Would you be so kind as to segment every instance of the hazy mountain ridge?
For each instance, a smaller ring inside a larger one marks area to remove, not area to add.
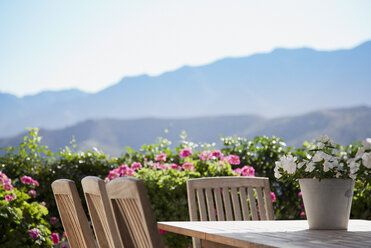
[[[270,117],[296,115],[319,109],[366,105],[371,106],[371,69],[371,42],[367,42],[350,50],[318,51],[309,48],[295,49],[276,49],[269,53],[239,58],[226,58],[207,65],[192,67],[188,66],[153,77],[145,75],[124,78],[118,83],[95,94],[89,94],[76,90],[57,92],[45,92],[35,95],[18,98],[9,94],[0,94],[0,113],[2,117],[0,124],[0,137],[10,137],[19,133],[27,126],[51,129],[62,128],[85,120],[108,118],[126,119],[151,117],[162,118],[180,118],[191,117],[252,114]]]
[[[180,142],[180,134],[184,129],[188,135],[187,140],[195,142],[219,142],[219,136],[239,136],[251,139],[256,136],[264,135],[282,137],[287,144],[293,146],[299,146],[305,141],[311,141],[321,135],[328,135],[337,142],[346,145],[356,141],[371,137],[371,107],[357,107],[355,108],[316,111],[303,115],[292,117],[275,118],[269,119],[253,115],[247,116],[233,116],[211,117],[180,119],[155,119],[151,118],[131,120],[103,119],[85,121],[61,130],[40,130],[40,134],[43,138],[42,143],[47,145],[54,151],[65,147],[75,137],[78,150],[91,150],[96,147],[111,155],[118,155],[124,152],[126,145],[138,150],[143,144],[151,144],[156,142],[156,138],[161,137],[167,138],[175,144]],[[0,139],[0,147],[11,145],[15,146],[22,142],[24,134],[12,138]]]

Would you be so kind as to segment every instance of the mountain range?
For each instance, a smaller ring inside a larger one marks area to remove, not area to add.
[[[335,109],[316,111],[301,115],[288,117],[268,118],[254,115],[209,117],[176,119],[159,119],[149,118],[132,120],[102,119],[84,121],[75,125],[58,130],[49,130],[41,129],[39,134],[43,137],[42,144],[48,145],[54,152],[70,144],[73,137],[75,138],[78,151],[91,150],[95,147],[110,155],[117,156],[126,151],[125,147],[128,146],[134,149],[139,149],[142,145],[155,143],[158,137],[168,138],[175,145],[180,144],[182,131],[186,131],[188,141],[209,143],[214,142],[220,145],[219,136],[238,136],[250,139],[261,135],[281,137],[288,145],[297,147],[302,145],[304,141],[312,141],[322,135],[327,135],[332,138],[338,143],[345,145],[364,139],[371,136],[371,107],[353,107],[355,108]],[[11,138],[0,139],[0,147],[5,147],[9,145],[16,146],[22,142],[24,134]]]
[[[88,93],[77,90],[49,91],[20,98],[10,94],[0,93],[0,137],[7,138],[20,134],[27,127],[37,127],[45,129],[62,129],[77,124],[106,125],[111,118],[112,123],[125,119],[124,123],[130,124],[129,118],[137,125],[146,118],[156,118],[168,120],[178,119],[197,120],[218,120],[219,116],[228,120],[235,118],[265,120],[272,118],[277,125],[289,117],[281,119],[277,117],[300,115],[317,110],[371,105],[371,40],[351,49],[330,51],[317,51],[309,48],[289,49],[278,48],[271,52],[236,58],[227,58],[202,66],[187,66],[156,76],[143,75],[123,78],[120,82],[97,93]],[[155,123],[162,120],[150,119]]]

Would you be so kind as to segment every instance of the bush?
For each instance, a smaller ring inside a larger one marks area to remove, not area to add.
[[[288,183],[277,181],[274,176],[275,161],[288,154],[304,157],[312,145],[307,143],[296,149],[289,147],[279,138],[257,137],[252,140],[236,137],[230,137],[222,138],[222,143],[219,150],[212,144],[195,144],[184,139],[179,146],[171,148],[171,142],[165,139],[160,139],[156,144],[144,145],[137,152],[127,146],[127,152],[117,158],[111,158],[96,150],[83,152],[76,152],[73,145],[55,153],[51,152],[47,147],[40,144],[41,139],[38,135],[38,129],[30,129],[29,133],[18,147],[12,147],[4,148],[5,154],[0,157],[0,163],[3,172],[12,178],[20,178],[27,174],[41,183],[35,199],[28,198],[26,190],[19,179],[13,183],[19,188],[14,190],[18,200],[13,203],[24,206],[20,202],[45,202],[49,210],[49,215],[43,214],[40,220],[31,223],[45,223],[45,219],[59,217],[50,185],[56,179],[67,178],[75,181],[82,200],[84,199],[80,181],[85,176],[97,176],[108,180],[120,176],[135,176],[143,180],[146,186],[155,216],[158,221],[167,221],[188,220],[186,182],[189,178],[240,175],[255,175],[269,178],[272,190],[278,198],[274,203],[275,219],[294,219],[303,218],[302,201],[299,195],[300,191],[297,183]],[[364,182],[356,181],[351,218],[371,219],[371,201],[369,197],[371,193],[371,181]],[[167,233],[163,235],[168,247],[186,247],[191,243],[188,237]],[[48,227],[53,232],[63,233],[61,222]],[[355,153],[359,143],[355,143],[344,149],[349,153]],[[1,240],[11,240],[11,234],[0,229],[2,236]],[[1,214],[5,205],[9,207],[9,202],[0,200]],[[49,237],[50,233],[40,227],[43,237]],[[38,208],[36,212],[43,213],[45,208]],[[1,200],[7,194],[2,191]],[[0,224],[0,228],[6,228],[6,224]],[[23,232],[28,228],[24,227],[19,232]]]
[[[49,247],[54,246],[51,237],[50,225],[45,219],[48,213],[47,208],[33,199],[36,195],[35,186],[37,185],[37,181],[30,181],[33,179],[29,177],[25,178],[24,176],[21,181],[25,184],[18,189],[13,186],[10,179],[5,174],[0,171],[0,247]]]

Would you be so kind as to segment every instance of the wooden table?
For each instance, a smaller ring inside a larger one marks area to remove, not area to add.
[[[238,247],[333,247],[371,247],[371,221],[363,220],[350,220],[348,230],[309,230],[308,225],[306,220],[296,220],[282,221],[279,220],[275,221],[196,221],[192,222],[188,221],[180,222],[158,222],[158,228],[167,231],[197,238],[226,245]]]

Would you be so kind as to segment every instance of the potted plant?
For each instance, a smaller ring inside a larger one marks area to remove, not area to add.
[[[347,229],[349,219],[354,186],[354,180],[370,180],[371,172],[371,139],[367,139],[357,146],[349,146],[344,149],[339,145],[334,143],[330,138],[324,136],[317,140],[315,145],[311,145],[307,151],[300,156],[289,155],[281,157],[277,162],[274,170],[276,178],[289,181],[298,180],[301,190],[309,226],[310,229]]]

